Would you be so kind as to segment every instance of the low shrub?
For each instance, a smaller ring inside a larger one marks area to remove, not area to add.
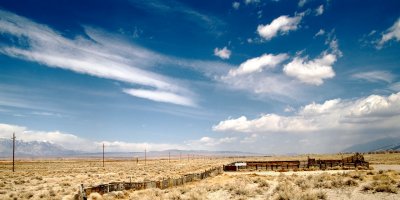
[[[296,184],[300,189],[304,190],[303,191],[308,189],[311,188],[310,180],[305,180],[307,179],[299,178],[301,179],[297,179],[295,182],[295,186]]]
[[[397,189],[394,186],[387,182],[381,182],[375,181],[371,183],[363,186],[362,191],[372,191],[373,193],[378,192],[395,193],[397,193]]]
[[[269,185],[268,181],[267,181],[263,179],[259,179],[257,182],[259,187],[262,188],[268,188],[269,186]]]
[[[322,192],[323,191],[320,191],[316,192],[308,192],[302,193],[298,199],[305,200],[325,200],[327,198],[326,193]]]
[[[391,185],[380,183],[382,184],[378,184],[375,188],[374,191],[377,192],[382,192],[393,193],[397,193],[397,192],[396,188]]]
[[[368,170],[367,175],[375,175],[375,172],[371,171],[369,171]]]
[[[352,179],[348,179],[344,181],[343,185],[350,186],[358,186],[358,182],[357,182]]]
[[[91,193],[88,198],[88,200],[103,200],[102,196],[98,193],[94,192],[96,193]]]

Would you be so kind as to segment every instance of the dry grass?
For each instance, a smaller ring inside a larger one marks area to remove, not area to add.
[[[363,185],[373,183],[375,175],[368,175],[366,171],[352,171],[354,172],[332,174],[324,173],[317,175],[310,175],[306,176],[300,175],[287,175],[281,174],[278,176],[268,176],[252,174],[227,175],[223,175],[180,187],[163,190],[156,189],[140,191],[133,191],[129,192],[129,199],[145,198],[152,199],[182,199],[186,200],[191,199],[264,199],[287,200],[349,199],[368,196],[365,199],[394,199],[399,198],[398,194],[381,186],[376,186],[376,192],[370,192],[363,189]],[[397,174],[389,171],[384,171],[378,178],[387,181],[387,176],[398,180]],[[397,183],[390,182],[390,188],[397,187]],[[383,193],[387,196],[376,196],[378,193]],[[342,194],[337,197],[331,194]],[[354,195],[351,191],[355,191]]]
[[[146,180],[159,180],[170,177],[175,178],[190,173],[201,172],[212,167],[221,166],[232,161],[232,159],[219,159],[191,159],[190,161],[177,159],[170,162],[167,160],[148,160],[146,165],[142,162],[138,163],[128,160],[113,160],[105,163],[104,169],[100,160],[62,160],[40,161],[18,161],[15,174],[11,172],[9,162],[0,162],[0,199],[11,199],[15,198],[20,199],[73,199],[78,190],[80,184],[87,186],[119,181],[134,182],[140,182]],[[103,198],[114,199],[118,196]]]
[[[104,195],[92,194],[89,199],[102,199],[106,200],[119,199],[258,199],[347,199],[353,198],[372,199],[400,199],[400,173],[396,171],[369,171],[359,170],[342,173],[339,168],[335,168],[335,173],[315,173],[313,168],[308,172],[301,170],[292,175],[286,175],[282,173],[278,176],[274,176],[251,174],[234,175],[228,174],[191,183],[178,187],[164,190],[152,189],[137,191],[126,191],[112,192]],[[228,163],[234,160],[221,158],[210,160],[199,159],[188,161],[173,160],[170,164],[167,160],[149,160],[146,165],[127,160],[115,160],[106,162],[105,169],[99,160],[73,160],[31,161],[17,162],[17,173],[11,173],[9,163],[0,162],[0,199],[56,199],[73,200],[77,198],[78,186],[82,183],[87,186],[117,181],[128,181],[159,180],[170,177],[175,178],[188,173],[202,172],[206,169]],[[394,164],[400,164],[400,154],[374,154],[365,156],[367,160],[373,163]],[[307,159],[307,155],[292,157],[280,157],[240,158],[240,160],[302,160]],[[310,155],[310,157],[321,159],[339,159],[343,155]]]

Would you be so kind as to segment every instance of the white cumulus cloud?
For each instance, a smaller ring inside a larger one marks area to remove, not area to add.
[[[228,131],[249,133],[266,132],[283,132],[290,131],[288,132],[299,131],[297,132],[306,131],[311,131],[316,129],[312,124],[299,117],[287,117],[281,116],[274,114],[268,114],[260,116],[262,117],[252,120],[248,120],[244,115],[236,119],[229,119],[221,122],[217,125],[212,127],[214,131]]]
[[[257,31],[260,36],[266,40],[271,40],[271,39],[279,34],[283,35],[289,33],[289,31],[293,31],[298,29],[299,24],[302,20],[303,14],[300,14],[293,17],[290,17],[286,15],[281,16],[273,20],[270,24],[264,25],[260,25],[257,27]]]
[[[274,133],[278,132],[297,133],[313,133],[322,131],[327,132],[334,133],[341,130],[356,134],[374,130],[390,129],[399,130],[400,126],[398,122],[400,119],[400,92],[387,96],[373,95],[353,100],[346,100],[336,99],[328,100],[321,104],[315,103],[309,104],[301,108],[297,112],[290,116],[285,116],[274,114],[264,114],[258,118],[254,119],[248,119],[244,116],[234,119],[228,119],[220,122],[212,127],[214,131],[229,132],[256,133]]]
[[[215,48],[214,51],[214,55],[220,57],[222,59],[229,59],[231,54],[231,50],[230,50],[226,47],[221,48],[223,49]]]
[[[289,76],[294,77],[305,83],[315,85],[321,85],[324,79],[334,78],[335,73],[332,66],[336,61],[336,55],[324,53],[323,55],[315,59],[311,60],[297,56],[289,63],[284,66],[283,70],[285,74]]]
[[[270,54],[263,54],[262,56],[258,57],[252,58],[242,63],[238,68],[230,70],[228,75],[233,77],[234,76],[248,74],[256,72],[260,72],[265,68],[273,68],[284,61],[288,58],[288,54],[276,54],[278,55]]]

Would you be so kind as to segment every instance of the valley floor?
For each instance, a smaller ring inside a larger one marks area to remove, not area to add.
[[[267,171],[241,172],[230,172],[214,177],[173,188],[163,190],[157,189],[151,189],[135,191],[120,191],[101,195],[94,193],[88,199],[283,199],[360,199],[364,200],[373,199],[400,199],[400,154],[373,154],[365,156],[375,170],[344,171],[340,170],[322,171],[277,172]],[[282,156],[276,157],[216,158],[184,160],[174,159],[170,161],[163,159],[155,159],[137,163],[133,160],[107,160],[104,169],[100,160],[85,160],[81,159],[69,160],[25,160],[17,162],[15,174],[11,172],[11,166],[9,161],[0,161],[0,199],[76,199],[80,184],[87,186],[119,181],[132,181],[159,180],[170,177],[174,178],[190,173],[201,172],[207,169],[229,163],[235,160],[298,160],[305,159],[309,156],[319,158],[339,158],[344,155],[304,155],[292,157]]]

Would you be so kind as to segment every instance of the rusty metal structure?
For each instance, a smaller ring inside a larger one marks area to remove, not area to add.
[[[197,180],[201,180],[210,177],[218,175],[223,172],[222,167],[218,167],[216,168],[212,168],[201,173],[197,173],[187,174],[181,177],[175,179],[171,178],[165,179],[158,181],[133,182],[129,181],[130,182],[112,182],[112,183],[96,185],[97,186],[86,187],[82,184],[80,185],[79,198],[81,200],[87,200],[90,194],[96,192],[102,195],[103,194],[108,193],[113,191],[134,190],[141,190],[145,189],[154,188],[164,189],[176,186],[184,185],[186,183],[192,182]]]
[[[340,167],[343,169],[354,169],[358,167],[363,167],[368,168],[369,164],[364,158],[362,154],[357,153],[353,155],[342,159],[333,160],[323,159],[319,159],[317,160],[313,158],[309,158],[304,161],[297,160],[283,161],[256,161],[234,162],[223,166],[224,171],[235,171],[258,170],[269,170],[273,171],[286,170],[294,170],[305,169],[303,170],[312,169],[318,169],[322,170],[336,167]]]

